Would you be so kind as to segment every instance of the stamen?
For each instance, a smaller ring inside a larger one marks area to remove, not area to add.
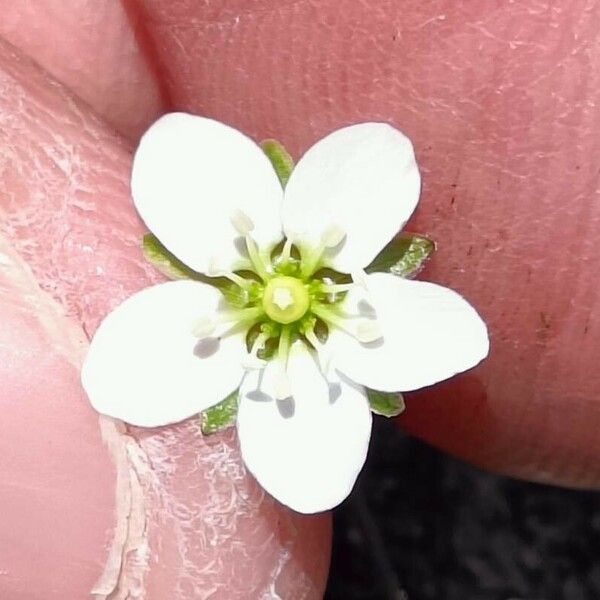
[[[317,352],[322,349],[323,345],[317,337],[315,333],[314,328],[308,327],[303,330],[305,336],[312,345]]]
[[[270,263],[268,264],[264,257],[261,256],[255,241],[250,235],[246,235],[245,239],[247,251],[255,271],[261,278],[265,282],[269,279],[271,267]]]
[[[352,272],[351,275],[353,282],[357,285],[361,287],[365,290],[368,290],[368,283],[367,274],[364,269],[359,269]]]
[[[306,252],[302,253],[301,258],[300,275],[304,278],[308,278],[314,273],[316,266],[322,255],[324,248],[319,248],[313,252],[308,253]]]
[[[193,325],[191,332],[193,336],[202,339],[209,337],[215,330],[218,323],[214,317],[205,316],[197,320]]]
[[[343,240],[346,237],[346,233],[339,227],[335,225],[332,225],[326,229],[322,236],[321,241],[322,245],[326,248],[333,248],[339,245]]]
[[[332,294],[342,293],[348,291],[355,285],[354,283],[340,284],[333,284],[323,283],[319,286],[319,290],[325,293]]]
[[[332,225],[325,230],[317,247],[312,251],[304,252],[302,256],[301,267],[301,275],[306,278],[313,274],[326,249],[334,248],[342,242],[346,235],[338,226]]]
[[[218,277],[224,270],[219,266],[216,257],[211,257],[208,262],[206,274],[210,277]]]
[[[282,327],[279,341],[278,350],[278,360],[285,364],[287,370],[287,364],[291,343],[291,331],[290,327]]]
[[[290,262],[291,254],[291,250],[293,245],[293,241],[289,236],[285,241],[280,257],[281,263],[286,264]]]
[[[333,367],[333,355],[328,349],[325,343],[322,343],[317,337],[313,328],[309,326],[303,332],[305,336],[317,353],[318,361],[321,373],[328,385],[330,396],[338,397],[341,392],[341,380],[339,375]]]
[[[254,224],[250,217],[245,213],[237,208],[230,217],[230,220],[233,226],[236,230],[241,236],[245,237],[251,233],[254,229]]]
[[[279,370],[275,377],[275,398],[278,400],[283,400],[292,396],[291,388],[287,374],[287,371]]]
[[[215,259],[211,259],[209,262],[206,274],[210,277],[223,277],[229,280],[243,289],[248,290],[255,282],[247,280],[232,271],[230,271],[220,268],[217,264]]]
[[[270,336],[264,333],[259,334],[254,342],[250,352],[242,362],[243,368],[247,370],[259,370],[265,367],[268,362],[258,357],[258,352],[264,348],[266,342]]]
[[[304,335],[311,344],[317,353],[320,368],[323,375],[327,380],[331,370],[332,358],[331,353],[327,350],[325,345],[318,339],[313,329],[309,328],[304,331]]]
[[[326,322],[327,324],[332,325],[350,335],[362,343],[369,343],[381,338],[382,334],[376,322],[370,319],[360,319],[358,323],[348,322],[348,319],[318,303],[312,303],[311,308],[312,312]]]
[[[302,234],[301,230],[299,230],[293,229],[289,227],[285,227],[285,235],[287,239],[288,239],[293,243],[294,243],[300,239],[301,239],[302,235]]]
[[[382,338],[382,333],[376,321],[364,319],[359,322],[356,327],[356,338],[362,343],[370,343]]]
[[[276,362],[277,372],[275,376],[275,395],[276,399],[281,400],[288,398],[292,395],[291,387],[287,373],[287,365],[291,342],[291,331],[289,327],[283,327],[281,331]]]
[[[242,361],[242,368],[248,371],[259,371],[265,368],[267,361],[251,355],[247,355]]]
[[[200,318],[193,324],[191,332],[196,338],[203,339],[212,336],[219,325],[231,323],[244,324],[254,321],[264,314],[263,310],[261,306],[256,306],[237,310],[220,313],[212,316],[205,316]]]
[[[359,307],[359,312],[350,312],[346,310],[341,306],[337,306],[336,309],[337,314],[342,317],[348,319],[358,319],[365,318],[373,320],[377,318],[377,314],[374,308],[366,301],[363,301]]]
[[[271,266],[269,260],[262,256],[259,251],[256,243],[250,233],[254,230],[254,223],[248,215],[237,208],[230,216],[230,220],[233,226],[239,234],[244,238],[249,257],[255,272],[265,281],[269,278],[270,268]]]

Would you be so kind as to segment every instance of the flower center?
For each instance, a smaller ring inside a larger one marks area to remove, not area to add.
[[[309,308],[310,302],[310,297],[306,286],[301,280],[288,276],[276,276],[268,281],[263,293],[262,304],[266,314],[275,322],[283,324],[288,324],[296,321],[303,317]]]
[[[336,328],[364,343],[370,343],[382,337],[376,320],[361,309],[348,313],[341,303],[348,292],[357,285],[366,288],[366,274],[362,271],[350,274],[337,273],[328,268],[323,258],[326,251],[340,244],[344,238],[344,232],[334,226],[328,228],[314,247],[301,247],[294,244],[295,235],[284,239],[282,249],[260,248],[252,236],[254,225],[249,217],[239,210],[232,213],[231,222],[245,242],[248,263],[238,272],[220,268],[216,261],[212,261],[207,276],[227,278],[235,289],[220,287],[230,307],[213,314],[204,316],[193,324],[192,333],[199,338],[227,335],[228,331],[245,331],[248,353],[243,363],[245,369],[263,369],[267,360],[276,360],[276,397],[282,399],[290,395],[290,389],[287,374],[287,362],[291,346],[297,340],[302,340],[309,348],[316,352],[322,372],[327,381],[333,381],[337,377],[331,367],[331,357],[325,343],[332,328]]]

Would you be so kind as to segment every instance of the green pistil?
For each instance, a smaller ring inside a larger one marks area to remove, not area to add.
[[[274,321],[283,324],[290,324],[302,318],[308,309],[310,304],[310,296],[304,283],[298,279],[287,276],[278,276],[269,280],[263,293],[262,304],[266,314]]]

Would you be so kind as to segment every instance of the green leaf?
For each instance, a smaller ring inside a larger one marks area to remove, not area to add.
[[[375,414],[387,417],[395,417],[402,413],[405,409],[405,404],[402,394],[398,393],[388,393],[367,389],[367,394],[371,410]]]
[[[238,392],[237,390],[231,394],[219,403],[207,409],[201,413],[201,430],[204,435],[210,435],[221,431],[234,425],[236,420],[238,407]]]
[[[285,187],[294,167],[294,162],[292,158],[285,148],[277,141],[273,139],[268,139],[261,142],[262,149],[270,160],[276,172],[283,187]]]
[[[366,273],[384,272],[390,273],[397,276],[407,278],[414,277],[423,267],[427,259],[435,248],[435,243],[430,239],[426,237],[413,234],[404,233],[396,237],[386,246],[366,269]]]
[[[172,279],[189,279],[204,280],[203,276],[190,268],[178,259],[164,247],[160,241],[152,233],[148,233],[143,236],[142,250],[145,258],[161,272],[166,276]]]

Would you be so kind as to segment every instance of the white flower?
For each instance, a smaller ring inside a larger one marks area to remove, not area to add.
[[[340,129],[314,145],[297,164],[284,191],[270,162],[258,145],[237,131],[216,121],[175,112],[158,120],[142,138],[133,164],[132,195],[139,214],[167,249],[195,271],[230,278],[243,301],[232,307],[216,287],[194,280],[173,281],[145,289],[126,300],[105,318],[94,336],[82,372],[82,382],[94,407],[100,412],[139,426],[160,426],[180,421],[209,408],[240,387],[237,427],[242,456],[248,468],[266,490],[283,503],[300,512],[320,512],[336,505],[348,495],[365,460],[371,431],[371,414],[364,386],[383,391],[408,391],[433,384],[476,365],[489,352],[486,327],[474,309],[457,293],[432,283],[413,281],[382,273],[367,275],[364,270],[409,218],[418,201],[420,178],[410,141],[391,126],[379,123],[364,123]],[[323,266],[352,276],[341,282],[326,276]]]

